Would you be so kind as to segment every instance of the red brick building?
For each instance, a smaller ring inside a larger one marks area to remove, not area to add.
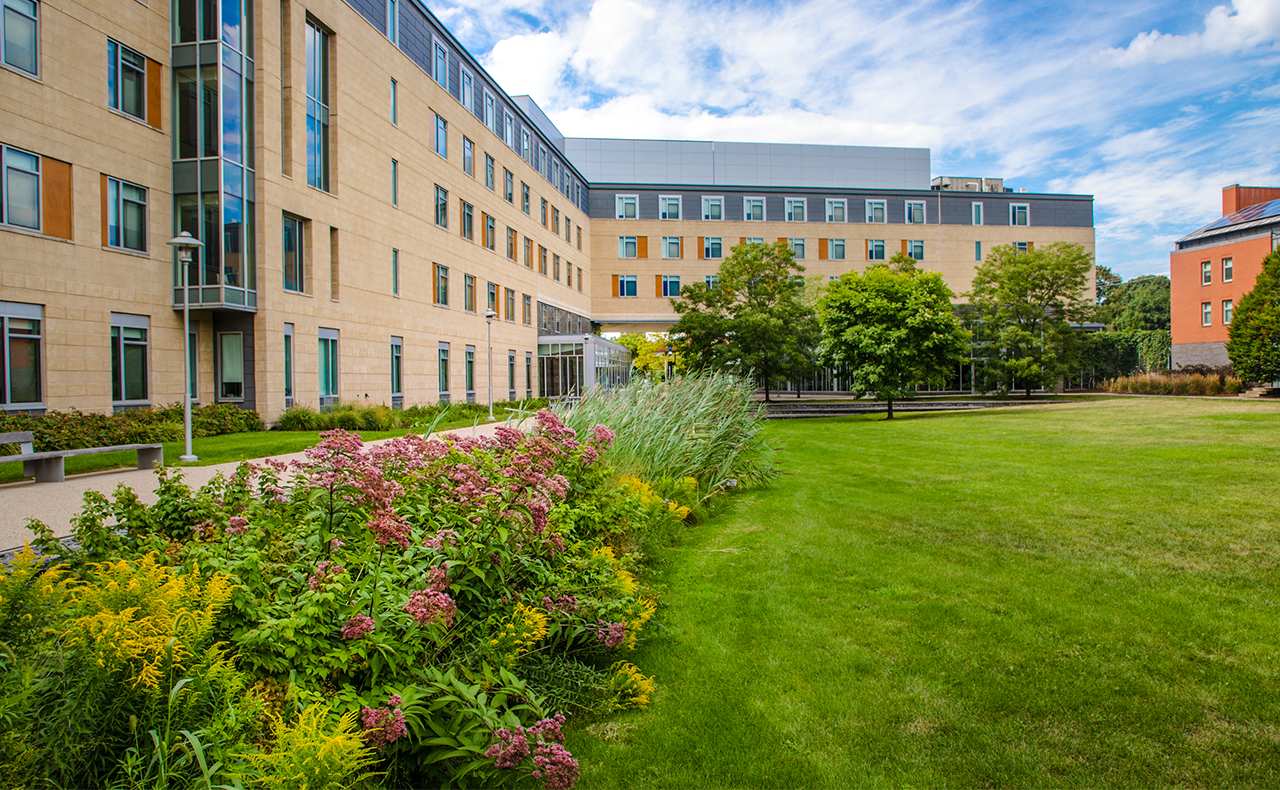
[[[1216,366],[1229,364],[1225,348],[1233,310],[1243,295],[1252,289],[1264,258],[1280,244],[1280,188],[1230,186],[1223,189],[1223,217],[1178,240],[1170,257],[1171,297],[1172,360],[1175,367],[1199,364]]]

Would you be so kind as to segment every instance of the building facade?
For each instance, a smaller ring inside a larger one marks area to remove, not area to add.
[[[1280,188],[1230,186],[1223,189],[1223,214],[1221,218],[1175,242],[1175,250],[1170,254],[1172,362],[1176,368],[1194,365],[1224,366],[1230,363],[1225,348],[1234,309],[1243,295],[1252,289],[1265,257],[1280,245]]]
[[[181,400],[185,348],[190,345],[191,389],[198,403],[226,402],[258,410],[270,422],[291,404],[325,407],[341,400],[393,404],[485,399],[491,375],[496,398],[562,394],[623,379],[617,349],[582,338],[600,330],[662,329],[675,319],[666,298],[685,283],[710,277],[734,243],[787,238],[812,273],[835,275],[905,251],[943,273],[957,294],[967,289],[975,263],[995,244],[1077,241],[1093,251],[1092,198],[1014,193],[988,179],[930,182],[927,149],[566,139],[528,96],[509,96],[418,0],[85,0],[4,0],[0,58],[0,333],[0,403],[5,409],[110,411]],[[205,245],[184,272],[166,240],[185,230]],[[190,344],[181,329],[184,304],[192,313]]]

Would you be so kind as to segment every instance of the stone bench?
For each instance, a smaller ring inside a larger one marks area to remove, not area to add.
[[[87,455],[123,451],[137,451],[137,469],[147,470],[163,465],[163,446],[159,444],[134,444],[104,447],[72,449],[37,453],[33,452],[33,433],[29,432],[0,433],[0,445],[19,444],[19,455],[0,456],[0,463],[23,462],[23,476],[34,476],[36,482],[61,482],[65,480],[64,459],[69,456]]]

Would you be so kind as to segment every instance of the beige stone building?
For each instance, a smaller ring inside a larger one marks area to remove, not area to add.
[[[108,411],[181,400],[184,368],[183,305],[190,307],[192,390],[199,403],[229,402],[256,409],[270,422],[292,403],[323,407],[340,400],[394,404],[487,399],[491,379],[494,399],[570,391],[625,378],[625,359],[592,332],[663,329],[673,318],[665,294],[714,274],[720,258],[743,239],[792,239],[810,272],[833,276],[902,249],[944,273],[955,291],[964,291],[983,250],[1000,243],[1093,242],[1091,198],[985,191],[949,184],[930,189],[928,150],[565,139],[529,97],[509,96],[418,0],[69,0],[4,0],[0,57],[0,349],[0,404],[7,409]],[[185,276],[167,239],[185,230],[204,243]]]

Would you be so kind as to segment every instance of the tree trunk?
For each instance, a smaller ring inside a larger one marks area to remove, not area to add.
[[[886,419],[891,420],[894,418],[893,413],[893,400],[890,396],[887,400],[888,411]]]
[[[1028,384],[1025,390],[1025,398],[1030,399],[1031,397],[1031,389]]]

